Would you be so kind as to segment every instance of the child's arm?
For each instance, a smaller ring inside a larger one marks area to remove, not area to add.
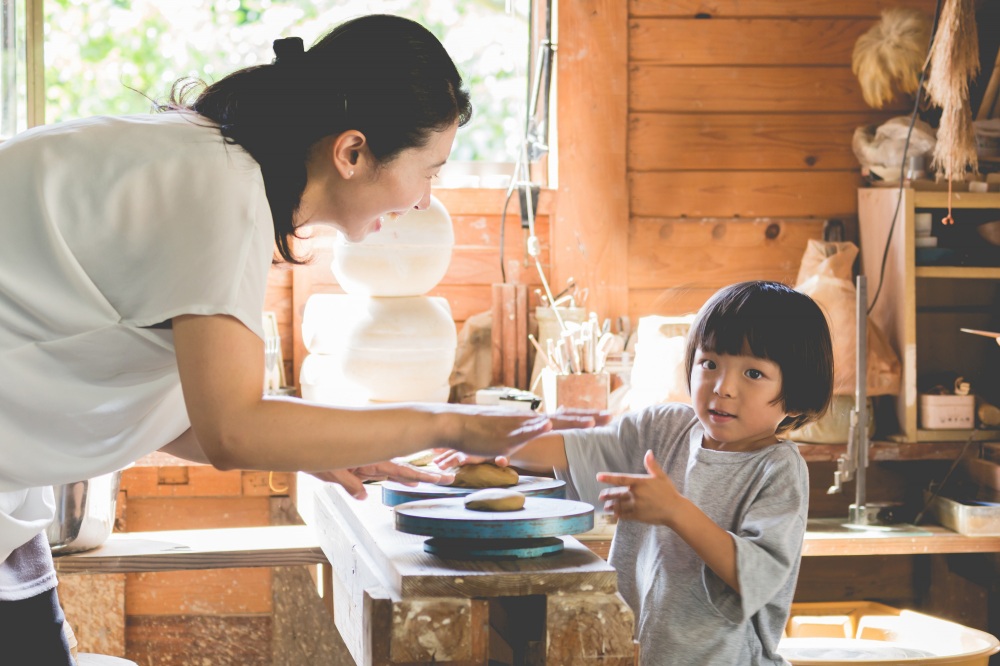
[[[548,471],[555,469],[564,470],[569,466],[565,450],[563,434],[555,432],[532,440],[516,450],[507,458],[510,464],[527,469]]]
[[[605,509],[619,518],[666,526],[678,534],[723,581],[739,594],[740,590],[737,568],[736,546],[731,535],[720,527],[694,504],[681,495],[654,458],[651,451],[647,451],[644,461],[648,475],[599,473],[596,477],[598,481],[621,487],[604,490],[600,496],[606,502]],[[547,435],[538,439],[546,439],[552,435]]]

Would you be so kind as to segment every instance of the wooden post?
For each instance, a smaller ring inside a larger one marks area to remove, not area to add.
[[[528,301],[527,286],[523,284],[494,284],[492,288],[492,385],[526,389],[528,381],[528,324]]]
[[[576,0],[559,4],[556,64],[558,100],[579,100],[571,104],[561,103],[558,110],[558,161],[573,168],[559,168],[559,196],[555,219],[551,226],[551,279],[553,285],[564,285],[571,276],[580,285],[589,289],[588,310],[597,312],[601,318],[628,314],[629,183],[627,176],[628,89],[629,3],[618,0]]]

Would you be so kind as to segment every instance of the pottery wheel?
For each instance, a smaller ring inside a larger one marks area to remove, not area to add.
[[[389,507],[413,501],[440,498],[464,497],[481,489],[444,486],[430,483],[422,482],[415,486],[409,486],[393,481],[383,481],[382,486],[382,502]],[[522,493],[530,497],[544,497],[560,499],[565,498],[565,482],[548,477],[528,476],[521,476],[517,484],[508,488]]]
[[[396,506],[394,510],[396,530],[406,533],[434,537],[424,542],[424,551],[453,559],[526,558],[559,552],[563,547],[563,541],[555,537],[586,532],[594,527],[594,508],[588,503],[553,498],[527,497],[524,509],[507,512],[485,512],[466,509],[462,496],[414,501]]]

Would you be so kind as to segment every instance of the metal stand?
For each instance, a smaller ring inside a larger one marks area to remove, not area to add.
[[[842,523],[838,521],[830,522],[826,519],[809,520],[813,532],[831,532],[838,533],[862,531],[874,536],[882,532],[886,536],[899,536],[903,533],[908,536],[929,536],[930,532],[911,525],[898,523],[892,517],[899,504],[883,502],[869,502],[867,498],[867,470],[869,459],[869,447],[867,393],[867,281],[865,276],[857,276],[856,380],[855,405],[851,415],[846,453],[837,459],[838,468],[834,473],[834,484],[827,490],[827,494],[843,493],[843,484],[855,478],[855,502],[849,506],[847,521]]]
[[[867,470],[869,458],[869,448],[867,390],[867,278],[862,275],[856,278],[856,377],[855,404],[851,414],[846,453],[837,458],[838,468],[834,474],[834,484],[828,490],[828,494],[840,493],[844,482],[855,479],[855,502],[850,505],[846,527],[856,529],[887,529],[881,517],[889,505],[882,503],[867,503]]]

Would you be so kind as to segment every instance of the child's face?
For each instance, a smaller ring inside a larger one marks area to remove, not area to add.
[[[780,368],[776,363],[750,355],[731,355],[705,351],[699,348],[695,355],[691,378],[691,391],[696,414],[706,431],[705,447],[729,450],[753,450],[778,442],[775,434],[776,428],[787,415],[782,407],[782,376]]]

